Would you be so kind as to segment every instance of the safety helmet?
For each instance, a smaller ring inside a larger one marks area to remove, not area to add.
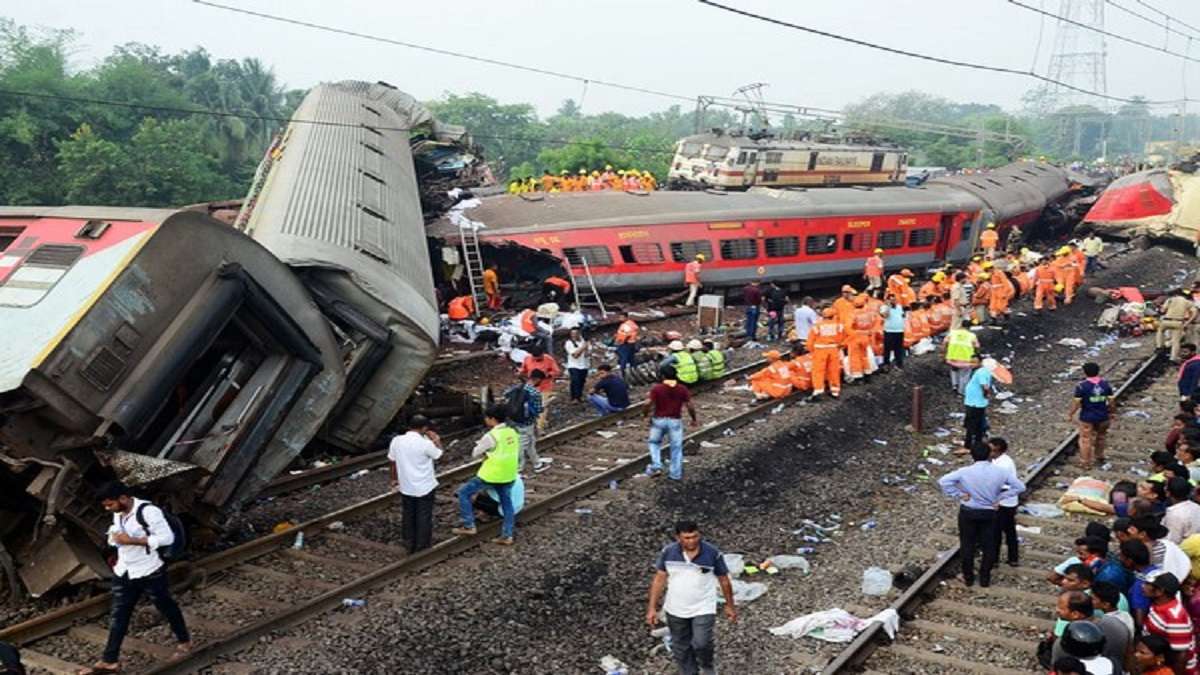
[[[1054,285],[1054,290],[1057,292],[1062,292],[1065,288],[1064,284],[1059,283]]]
[[[610,164],[606,164],[605,166],[605,170],[607,171],[611,171],[612,170],[612,166]]]
[[[481,325],[489,325],[491,320],[487,317],[482,317],[479,321],[480,326]]]
[[[932,280],[935,282],[940,282],[945,280],[946,276],[944,272],[938,271],[932,275]]]
[[[561,170],[559,174],[564,176],[569,174],[567,170]]]
[[[978,280],[984,281],[990,279],[990,274],[985,273],[981,273],[977,275]]]
[[[706,256],[702,253],[698,253],[697,255],[696,253],[695,259],[702,262],[706,260]]]
[[[592,176],[598,177],[600,174],[601,173],[597,170],[593,170],[592,172]]]
[[[1098,626],[1090,621],[1079,620],[1071,622],[1064,630],[1062,638],[1062,647],[1064,652],[1077,658],[1083,659],[1101,655],[1105,647],[1106,639],[1103,630]]]
[[[991,222],[990,222],[986,224],[986,229],[995,229],[995,224]]]
[[[691,339],[687,344],[687,349],[692,350],[701,350],[704,348],[702,342],[697,339]]]
[[[685,347],[683,342],[679,340],[674,340],[669,343],[668,348],[672,351],[682,351]]]
[[[841,288],[841,292],[844,293],[853,293],[856,291],[855,290],[852,286],[848,285],[843,285]]]
[[[582,168],[578,170],[578,175],[586,175],[587,173],[586,169]]]
[[[677,331],[672,330],[665,332],[664,336],[666,340],[671,341],[677,341],[682,340],[682,334]]]
[[[764,358],[768,360],[773,361],[778,360],[781,356],[780,352],[776,350],[772,349],[767,351],[763,353]]]
[[[882,248],[875,248],[874,251],[875,254],[880,254],[884,252]]]
[[[982,260],[982,256],[978,255],[976,255],[972,257],[972,261],[977,262],[983,261]]]
[[[900,273],[902,276],[907,277],[911,277],[913,276],[913,272],[909,269],[907,268],[903,268]]]
[[[1068,246],[1063,246],[1055,252],[1058,256],[1062,256],[1070,254],[1070,250]]]
[[[1030,249],[1026,247],[1022,247],[1020,250],[1021,255],[1022,254],[1026,254],[1030,253]]]
[[[986,261],[981,264],[982,269],[986,270],[991,269],[994,265],[995,264],[991,261]]]

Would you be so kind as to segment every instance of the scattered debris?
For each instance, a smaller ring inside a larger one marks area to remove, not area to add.
[[[607,440],[615,437],[619,434],[614,431],[609,431],[599,430],[594,433]]]
[[[360,608],[366,606],[367,602],[363,599],[353,598],[343,598],[342,603],[343,607],[352,608]]]
[[[1045,503],[1026,503],[1019,508],[1020,512],[1038,518],[1058,518],[1064,516],[1064,511],[1055,504]]]
[[[864,570],[862,578],[861,590],[864,595],[873,596],[879,596],[887,594],[891,589],[893,581],[893,576],[888,570],[874,566]]]
[[[327,526],[327,529],[333,531],[341,531],[345,529],[345,523],[342,521],[334,521]]]
[[[604,671],[606,675],[628,675],[629,671],[629,667],[624,663],[612,655],[606,655],[600,659],[600,666]],[[669,638],[669,629],[668,636]]]
[[[1087,342],[1079,338],[1063,338],[1058,340],[1056,344],[1072,347],[1079,348],[1087,347]]]

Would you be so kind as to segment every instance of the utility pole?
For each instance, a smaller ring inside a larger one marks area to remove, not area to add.
[[[1082,151],[1083,126],[1100,122],[1100,148],[1106,147],[1107,124],[1102,120],[1108,113],[1108,103],[1103,99],[1077,90],[1080,89],[1107,94],[1106,45],[1103,33],[1105,21],[1104,13],[1106,0],[1060,0],[1058,15],[1066,19],[1059,21],[1056,31],[1054,47],[1048,66],[1047,78],[1063,84],[1047,84],[1044,90],[1048,107],[1059,119],[1058,149],[1066,148],[1069,139],[1072,152],[1078,156]],[[1098,109],[1099,115],[1087,108]]]

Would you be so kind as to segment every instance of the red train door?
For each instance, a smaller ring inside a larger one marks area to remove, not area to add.
[[[937,243],[935,249],[935,260],[945,260],[949,247],[952,233],[954,229],[955,214],[942,214],[940,221]]]

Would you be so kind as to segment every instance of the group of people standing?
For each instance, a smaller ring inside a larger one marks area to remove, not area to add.
[[[520,194],[536,192],[554,193],[561,192],[580,192],[612,190],[617,191],[652,191],[657,189],[657,180],[649,171],[634,169],[624,169],[614,170],[611,165],[606,165],[603,171],[580,168],[574,175],[564,169],[556,175],[547,168],[540,178],[531,177],[510,181],[508,188],[509,194]]]

